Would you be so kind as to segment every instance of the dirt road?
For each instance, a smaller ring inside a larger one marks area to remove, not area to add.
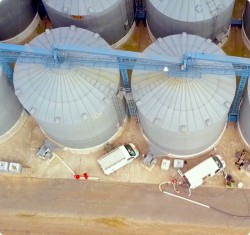
[[[113,234],[117,235],[122,234],[169,234],[196,235],[214,234],[247,235],[250,231],[248,206],[249,208],[250,190],[233,190],[206,188],[201,188],[193,193],[190,199],[205,203],[228,213],[247,216],[247,218],[234,217],[214,210],[198,206],[192,203],[161,194],[158,189],[157,185],[153,185],[95,182],[68,180],[52,180],[28,178],[18,178],[0,177],[0,231],[3,235],[14,234],[94,234]]]
[[[4,235],[18,235],[35,234],[39,235],[42,234],[51,235],[49,234],[58,235],[65,235],[72,234],[76,235],[80,234],[93,235],[127,235],[125,234],[150,235],[152,234],[157,235],[205,235],[247,235],[250,231],[246,229],[235,229],[219,227],[210,227],[187,225],[178,225],[158,223],[148,223],[137,221],[130,221],[123,218],[95,218],[91,219],[83,218],[64,218],[40,217],[30,214],[21,214],[16,216],[7,215],[1,215],[0,222],[0,233]]]

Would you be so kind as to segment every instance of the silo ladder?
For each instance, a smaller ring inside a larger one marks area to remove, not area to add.
[[[247,74],[242,74],[241,77],[236,93],[233,103],[230,109],[230,111],[228,117],[228,122],[237,122],[238,120],[239,110],[242,98],[242,96],[247,80],[249,75]]]
[[[136,119],[138,123],[139,118],[138,120],[138,116],[137,107],[132,95],[131,90],[130,92],[126,92],[125,94],[125,98],[128,106],[130,117],[132,117],[136,118]]]
[[[126,115],[125,108],[123,102],[123,100],[125,92],[123,89],[119,89],[115,95],[114,94],[112,98],[113,100],[113,105],[114,103],[115,110],[118,116],[118,119],[121,126],[123,122]]]

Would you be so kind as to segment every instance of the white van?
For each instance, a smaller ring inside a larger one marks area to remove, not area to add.
[[[215,155],[205,160],[183,174],[179,169],[178,172],[181,176],[183,180],[187,185],[190,189],[194,189],[202,184],[207,177],[209,177],[213,176],[219,172],[223,171],[225,169],[226,165],[224,161],[220,155]]]
[[[135,159],[139,156],[139,152],[137,148],[134,144],[130,143],[129,144],[125,144],[121,146],[120,146],[109,153],[105,155],[97,160],[98,163],[102,169],[104,173],[104,174],[108,175],[112,173],[122,167],[129,163]]]

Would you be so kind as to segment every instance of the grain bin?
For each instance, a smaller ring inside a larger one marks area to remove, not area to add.
[[[33,0],[1,0],[0,3],[0,41],[2,42],[18,44],[23,42],[33,34],[37,27],[40,19],[39,18],[37,10],[37,2]]]
[[[245,10],[243,16],[243,23],[242,32],[243,40],[248,49],[250,50],[250,2],[248,1],[246,1]]]
[[[13,85],[6,77],[0,66],[0,110],[1,108],[0,117],[0,136],[2,136],[8,132],[11,128],[15,126],[19,119],[23,110],[21,105],[16,96],[15,95]]]
[[[222,134],[226,125],[229,109],[234,97],[236,85],[235,77],[228,75],[224,76],[203,74],[201,78],[188,78],[168,77],[164,71],[155,72],[139,71],[134,70],[132,74],[132,89],[134,98],[137,105],[140,122],[142,130],[150,145],[151,152],[156,155],[163,155],[192,156],[197,155],[210,149],[214,146]],[[218,55],[224,55],[223,51],[209,39],[205,39],[198,36],[183,34],[174,35],[159,39],[149,46],[143,53],[148,56],[163,55],[183,58],[182,57],[185,52],[200,52]]]
[[[150,31],[154,38],[163,37],[171,35],[178,34],[185,32],[214,40],[217,36],[217,41],[223,40],[223,35],[227,34],[227,33],[230,28],[231,18],[235,0],[201,0],[197,1],[189,0],[174,0],[176,1],[168,0],[146,0],[147,12],[147,20]]]
[[[21,64],[17,62],[14,72],[14,84],[16,94],[25,108],[37,121],[44,133],[52,140],[66,147],[82,149],[97,146],[107,141],[116,134],[120,126],[112,99],[112,98],[118,87],[120,74],[118,69],[114,69],[83,67],[80,66],[67,69],[62,66],[58,68],[50,68],[45,65],[33,64]],[[99,35],[84,29],[73,27],[65,27],[49,30],[33,39],[29,44],[33,48],[50,48],[53,43],[63,44],[68,44],[90,46],[102,49],[110,47]]]
[[[97,1],[91,0],[86,1],[80,0],[43,0],[44,5],[52,23],[53,27],[62,27],[74,25],[81,28],[87,29],[96,33],[100,34],[102,38],[106,40],[110,44],[116,43],[118,41],[128,32],[133,23],[134,15],[134,7],[133,0],[111,0],[113,1],[101,0]]]
[[[250,125],[249,121],[250,107],[250,83],[248,82],[243,98],[243,101],[240,107],[239,119],[239,123],[238,128],[243,141],[249,148],[250,146]]]

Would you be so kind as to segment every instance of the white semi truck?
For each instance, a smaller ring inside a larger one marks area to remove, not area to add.
[[[120,146],[107,154],[97,160],[97,161],[104,173],[104,174],[108,175],[119,169],[129,163],[135,159],[139,156],[139,152],[137,148],[133,143],[128,143],[130,144],[125,144],[121,146]]]

